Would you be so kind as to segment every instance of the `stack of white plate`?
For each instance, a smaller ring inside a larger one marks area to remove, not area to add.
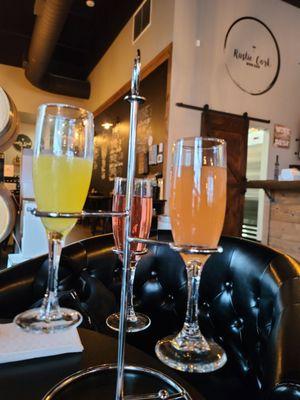
[[[7,150],[14,142],[18,133],[19,124],[19,120],[17,111],[16,107],[14,103],[8,94],[0,87],[0,152]]]
[[[12,100],[4,90],[0,86],[0,152],[3,152],[9,148],[14,142],[18,133],[19,121],[17,110]],[[16,207],[10,191],[0,181],[0,243],[8,237],[14,226],[16,218]]]
[[[5,187],[3,183],[0,183],[0,239],[0,243],[6,239],[10,234],[14,227],[16,219],[16,206],[10,191]]]

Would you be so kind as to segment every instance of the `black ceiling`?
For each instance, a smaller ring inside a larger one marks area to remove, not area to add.
[[[93,68],[101,58],[143,0],[95,0],[95,6],[91,8],[87,7],[85,0],[73,0],[71,11],[64,27],[50,64],[48,72],[82,80],[86,79]],[[21,67],[26,58],[35,19],[33,12],[35,0],[1,0],[0,21],[0,63]]]
[[[300,8],[300,0],[283,0],[283,1],[292,5],[296,7]]]

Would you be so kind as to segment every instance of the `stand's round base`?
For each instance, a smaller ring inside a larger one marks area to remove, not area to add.
[[[117,366],[114,364],[105,364],[97,367],[93,367],[86,370],[80,371],[66,378],[57,385],[46,394],[43,400],[83,400],[90,399],[115,400]],[[124,400],[127,398],[133,400],[152,398],[159,399],[193,400],[187,392],[180,384],[166,375],[158,371],[148,368],[136,366],[125,366],[125,390]],[[153,397],[145,397],[151,393]]]
[[[133,333],[142,331],[146,329],[150,326],[151,322],[150,318],[144,314],[140,313],[136,313],[136,321],[127,320],[127,327],[126,331],[130,333]],[[115,331],[119,331],[119,326],[120,314],[116,313],[111,315],[106,319],[106,325],[110,328]]]
[[[226,363],[227,359],[226,353],[224,351],[219,345],[212,340],[206,340],[211,350],[189,352],[176,349],[172,343],[176,336],[170,336],[158,341],[155,348],[156,355],[162,362],[170,367],[180,371],[195,373],[206,373],[214,371],[222,367]]]
[[[30,332],[34,332],[53,333],[72,327],[78,326],[82,322],[82,318],[81,314],[74,310],[65,308],[59,308],[59,312],[53,312],[48,319],[43,318],[40,307],[35,309],[28,310],[18,315],[14,319],[14,323],[16,324],[25,331]]]

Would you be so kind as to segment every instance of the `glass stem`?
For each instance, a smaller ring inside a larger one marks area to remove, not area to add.
[[[199,327],[198,316],[198,310],[199,292],[200,282],[203,265],[202,263],[196,260],[192,260],[194,261],[190,261],[186,264],[187,272],[187,279],[188,293],[187,310],[184,324],[182,329],[176,337],[175,339],[177,347],[184,351],[192,351],[194,350],[205,351],[209,350],[209,346],[203,335],[202,335]]]
[[[133,299],[134,298],[133,294],[134,282],[136,267],[136,263],[135,261],[131,261],[130,265],[129,278],[128,298],[128,303],[127,320],[131,322],[136,322],[137,320],[137,318],[134,310]]]
[[[59,265],[63,242],[63,238],[61,234],[54,232],[48,232],[48,243],[49,247],[48,266],[48,276],[47,289],[43,301],[41,308],[41,315],[46,319],[55,317],[60,315],[60,311],[57,293],[58,285],[58,271]]]

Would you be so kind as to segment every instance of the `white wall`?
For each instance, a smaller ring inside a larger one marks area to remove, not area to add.
[[[152,16],[151,25],[139,39],[133,45],[132,40],[133,18],[131,18],[103,57],[93,70],[89,77],[92,89],[91,96],[88,104],[90,109],[95,110],[130,80],[133,62],[137,49],[141,49],[142,65],[144,66],[152,60],[155,56],[172,42],[173,28],[174,0],[152,0]]]
[[[32,114],[36,114],[37,108],[41,103],[54,102],[58,102],[79,105],[83,107],[88,107],[88,100],[54,94],[41,90],[35,87],[25,78],[25,74],[23,68],[14,67],[0,64],[0,85],[9,95],[13,100],[19,112],[26,112]]]
[[[196,45],[196,41],[199,37],[200,4],[200,0],[188,0],[188,2],[181,0],[175,0],[174,4],[173,41],[172,67],[171,78],[170,103],[169,120],[167,170],[170,171],[171,165],[172,144],[179,138],[199,135],[200,127],[200,112],[177,107],[175,103],[180,102],[195,105],[199,104],[199,89],[200,49]],[[166,177],[166,198],[169,198],[169,173],[167,172]],[[166,212],[169,212],[166,206]]]
[[[271,120],[271,125],[254,124],[270,129],[272,142],[274,124],[279,123],[292,128],[292,137],[290,149],[277,149],[271,143],[270,150],[268,174],[269,178],[273,178],[275,155],[279,154],[280,168],[288,167],[292,162],[300,164],[300,160],[293,153],[298,149],[295,141],[300,135],[300,47],[300,10],[280,0],[225,0],[199,0],[200,6],[200,16],[199,23],[201,44],[199,56],[200,68],[197,73],[200,79],[196,104],[202,105],[208,103],[211,108],[239,114],[247,111],[249,115]],[[244,16],[252,16],[261,20],[270,28],[278,42],[281,56],[281,67],[278,79],[273,87],[265,94],[254,96],[245,93],[234,84],[227,73],[224,62],[223,46],[226,33],[231,24],[237,19]]]

